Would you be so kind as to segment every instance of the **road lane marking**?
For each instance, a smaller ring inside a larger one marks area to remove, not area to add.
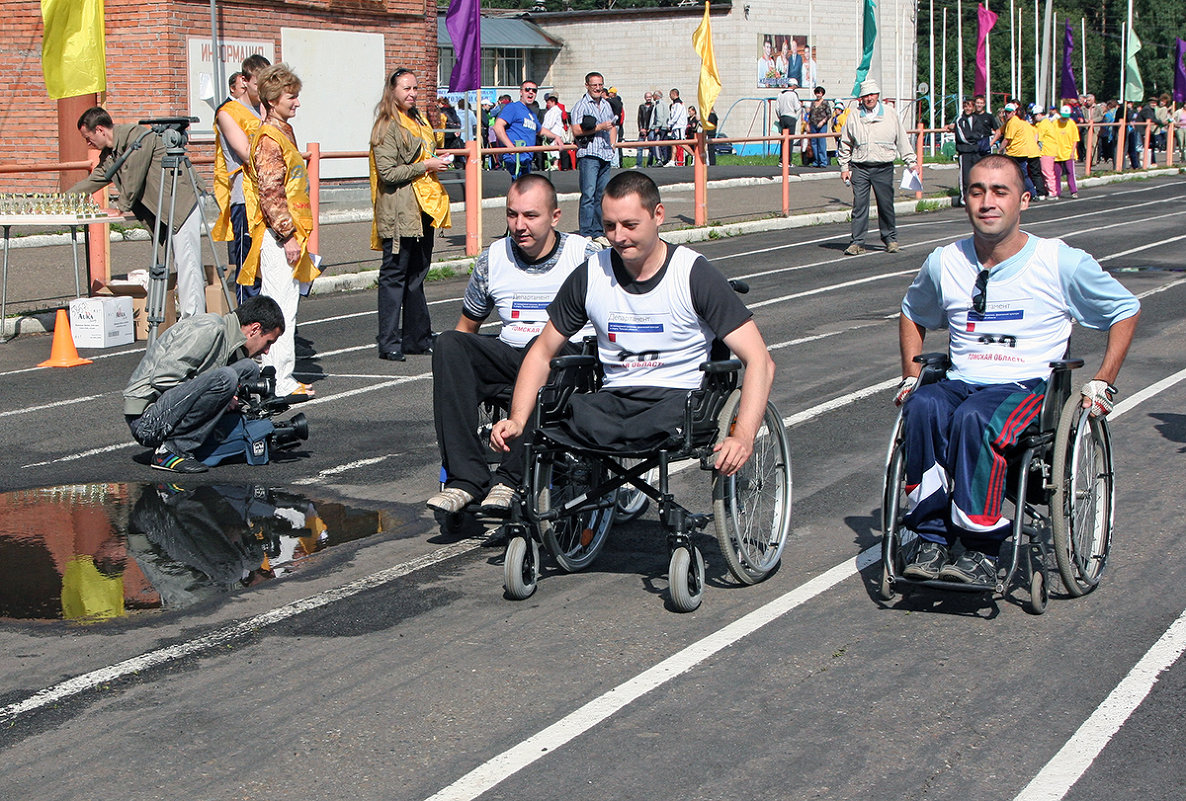
[[[155,650],[109,666],[77,676],[40,691],[26,699],[0,708],[0,724],[6,724],[14,718],[35,709],[56,703],[77,694],[123,677],[227,643],[265,627],[292,617],[353,596],[479,547],[481,543],[463,542],[440,547],[430,553],[339,587],[285,605],[186,642]]]
[[[126,442],[113,445],[99,447],[78,453],[65,456],[49,460],[22,465],[22,469],[37,467],[60,463],[69,461],[73,461],[92,456],[130,448],[138,446],[136,442]]]
[[[318,483],[327,478],[355,469],[379,463],[398,454],[387,454],[382,456],[361,459],[323,470],[313,476],[295,480],[291,483],[297,485],[305,485]]]
[[[1074,786],[1131,715],[1147,697],[1163,672],[1175,663],[1186,650],[1186,612],[1182,613],[1056,754],[1016,797],[1014,801],[1058,801]]]
[[[602,722],[642,696],[682,675],[712,656],[811,600],[874,563],[880,554],[879,544],[866,550],[694,643],[601,695],[534,735],[487,761],[431,796],[426,801],[470,801]]]
[[[72,399],[62,400],[42,405],[0,412],[0,418],[13,415],[32,412],[41,411],[47,409],[80,403],[100,398],[104,396],[101,394],[80,397]]]
[[[1144,245],[1098,259],[1100,263],[1135,253],[1166,245],[1186,238],[1185,234],[1168,239],[1164,239],[1154,243]]]

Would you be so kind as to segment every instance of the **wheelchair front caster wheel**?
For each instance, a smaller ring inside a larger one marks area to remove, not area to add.
[[[1034,569],[1031,575],[1029,589],[1030,595],[1030,599],[1027,611],[1035,615],[1041,615],[1046,611],[1048,600],[1048,590],[1044,571],[1040,569]]]
[[[669,566],[669,590],[672,605],[676,612],[689,612],[696,610],[701,604],[704,579],[704,560],[698,548],[678,547],[672,554]]]
[[[539,543],[533,539],[529,540],[518,536],[511,539],[507,546],[504,563],[504,586],[507,597],[514,600],[523,600],[529,598],[536,589],[539,575],[540,555]]]

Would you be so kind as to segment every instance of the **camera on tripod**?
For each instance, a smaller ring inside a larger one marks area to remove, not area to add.
[[[206,441],[194,454],[195,458],[212,467],[227,459],[242,456],[251,465],[267,464],[275,451],[291,449],[307,439],[309,434],[307,418],[303,413],[298,413],[288,420],[275,422],[272,418],[289,410],[290,406],[299,401],[275,397],[275,367],[267,366],[262,369],[258,380],[241,384],[237,391],[238,406],[235,410],[227,412]]]
[[[148,127],[161,138],[167,148],[184,148],[188,143],[189,136],[188,131],[190,124],[199,120],[195,117],[162,117],[138,120],[138,124]]]

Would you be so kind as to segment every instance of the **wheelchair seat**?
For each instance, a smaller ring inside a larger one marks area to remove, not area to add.
[[[528,446],[526,477],[505,532],[508,540],[503,580],[508,597],[522,600],[535,592],[539,575],[539,547],[541,542],[564,571],[580,570],[592,563],[609,532],[591,524],[617,491],[639,493],[656,502],[670,551],[669,576],[671,606],[681,612],[699,607],[704,581],[704,559],[692,539],[713,522],[720,548],[732,574],[744,585],[764,580],[778,566],[790,527],[791,489],[790,456],[782,420],[773,404],[768,404],[752,458],[739,474],[727,477],[713,472],[713,513],[697,515],[675,501],[668,484],[671,463],[696,458],[702,470],[713,470],[713,447],[726,437],[734,424],[740,401],[739,374],[743,364],[736,359],[703,362],[701,387],[686,394],[683,424],[666,440],[649,448],[608,448],[594,444],[578,444],[557,433],[557,425],[568,417],[573,393],[597,391],[600,384],[597,357],[591,353],[552,359],[550,381],[539,390],[534,420],[534,434]],[[657,474],[657,485],[647,477]]]
[[[900,410],[887,450],[882,510],[882,572],[878,595],[885,601],[893,599],[896,590],[919,585],[948,590],[1007,593],[1019,568],[1028,579],[1030,613],[1044,613],[1049,595],[1046,566],[1051,551],[1068,596],[1082,596],[1097,586],[1110,550],[1113,521],[1114,483],[1110,434],[1106,419],[1089,416],[1072,384],[1072,371],[1084,365],[1082,359],[1064,359],[1051,362],[1041,411],[1004,454],[1009,468],[1005,484],[1005,502],[1012,506],[1011,548],[994,585],[971,585],[937,580],[917,581],[902,576],[904,548],[914,535],[903,527],[905,500],[904,412]],[[929,353],[914,357],[923,367],[916,387],[942,380],[951,363],[946,353]]]

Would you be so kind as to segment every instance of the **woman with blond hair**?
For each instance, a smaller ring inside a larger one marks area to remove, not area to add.
[[[402,362],[407,354],[431,354],[433,343],[431,325],[423,284],[431,263],[434,228],[450,228],[449,199],[436,175],[453,160],[435,156],[436,140],[432,126],[423,119],[415,104],[418,90],[416,76],[408,69],[397,69],[386,81],[371,135],[371,191],[374,208],[371,248],[383,252],[378,284],[378,358]]]
[[[251,158],[244,166],[258,189],[258,204],[250,202],[247,211],[252,233],[252,247],[239,273],[238,284],[252,287],[258,274],[261,279],[260,293],[271,297],[279,304],[285,319],[284,333],[261,359],[276,369],[276,396],[313,397],[313,388],[294,379],[296,314],[299,300],[320,272],[307,248],[313,226],[305,161],[297,146],[290,122],[299,107],[300,80],[284,62],[263,69],[258,78],[259,95],[267,116],[252,141]]]

